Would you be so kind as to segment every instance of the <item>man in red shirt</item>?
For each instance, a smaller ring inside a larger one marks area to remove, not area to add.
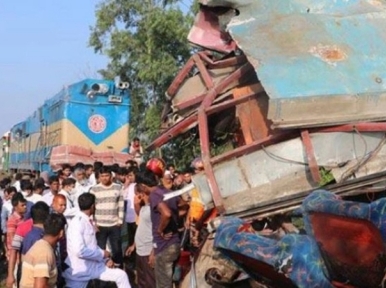
[[[9,252],[12,248],[12,241],[14,237],[16,230],[18,226],[23,220],[24,215],[26,212],[27,208],[26,203],[27,205],[27,200],[25,199],[21,193],[16,193],[12,198],[11,202],[13,208],[13,212],[10,216],[7,222],[7,254],[8,252],[7,256],[9,259]]]

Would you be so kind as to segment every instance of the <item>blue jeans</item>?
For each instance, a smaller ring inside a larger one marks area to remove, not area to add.
[[[119,264],[122,268],[123,260],[122,244],[121,237],[121,230],[120,226],[104,227],[99,226],[99,232],[96,233],[97,243],[100,248],[104,250],[106,249],[106,245],[108,240],[111,246],[112,258],[114,262],[114,263]]]

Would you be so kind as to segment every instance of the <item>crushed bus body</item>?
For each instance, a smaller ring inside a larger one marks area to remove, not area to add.
[[[225,236],[240,232],[239,241],[257,241],[237,229],[246,221],[250,223],[258,219],[291,213],[298,208],[303,209],[313,191],[322,187],[334,196],[377,195],[385,191],[386,123],[386,77],[384,69],[386,60],[386,3],[382,1],[362,0],[351,1],[303,0],[266,1],[260,0],[202,0],[199,12],[188,37],[191,43],[204,49],[193,56],[181,70],[167,91],[169,99],[163,118],[163,132],[147,149],[158,147],[194,128],[198,130],[201,147],[201,157],[205,171],[194,176],[193,181],[202,201],[208,210],[214,207],[220,216],[220,230]],[[351,268],[360,266],[380,284],[380,271],[386,267],[386,263],[379,258],[385,251],[382,247],[364,261],[365,250],[347,258],[343,258],[343,250],[328,246],[320,227],[325,225],[327,236],[337,232],[330,227],[339,224],[343,232],[335,239],[338,246],[343,240],[359,244],[352,235],[363,235],[384,244],[383,231],[366,216],[326,208],[308,211],[311,215],[319,214],[310,220],[305,241],[310,241],[310,250],[322,266],[326,281],[324,286],[312,286],[281,270],[266,258],[257,258],[234,248],[235,242],[224,242],[215,237],[213,245],[238,264],[239,269],[267,287],[288,287],[282,283],[290,283],[296,287],[374,287],[355,277]],[[234,135],[242,135],[233,149],[220,155],[211,155],[210,144],[218,131],[227,131]],[[196,270],[198,287],[209,287],[204,276],[216,264],[200,253],[196,258],[197,267],[205,267]],[[355,202],[326,197],[321,202],[357,207]],[[205,241],[202,249],[211,249],[214,239]],[[370,204],[363,209],[372,215],[376,208]],[[383,268],[375,271],[369,263],[377,263]],[[226,216],[236,216],[244,220],[231,220]],[[296,264],[291,257],[293,271]],[[246,269],[253,264],[257,269]],[[280,244],[270,242],[274,248]],[[344,225],[353,228],[343,229]]]

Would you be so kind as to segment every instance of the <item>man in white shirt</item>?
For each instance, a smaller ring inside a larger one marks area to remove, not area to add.
[[[128,246],[130,246],[134,243],[134,239],[136,228],[137,228],[136,221],[137,214],[136,214],[134,205],[135,191],[135,185],[136,187],[135,179],[135,175],[138,171],[138,168],[134,167],[130,167],[129,169],[125,169],[126,171],[125,180],[123,188],[123,195],[125,203],[125,221],[127,226],[128,236]]]
[[[103,163],[98,161],[94,162],[93,171],[88,178],[89,185],[92,187],[98,184],[97,178],[96,175],[103,166]]]
[[[0,200],[4,201],[4,191],[7,185],[5,183],[3,179],[1,182],[0,180]]]
[[[90,217],[95,213],[95,195],[89,193],[85,193],[80,196],[78,200],[78,204],[81,211],[76,214],[70,223],[67,230],[67,246],[68,256],[65,262],[69,267],[64,271],[63,275],[66,280],[67,287],[82,288],[86,287],[89,281],[93,279],[97,279],[104,281],[115,282],[118,288],[131,288],[127,275],[123,270],[116,268],[112,268],[114,264],[110,257],[110,253],[98,247],[96,237],[96,228]]]
[[[53,200],[56,194],[57,195],[59,191],[59,178],[56,176],[51,176],[49,179],[49,183],[50,187],[49,192],[43,195],[42,200],[43,201],[48,205],[51,206]]]
[[[92,181],[91,177],[94,173],[93,174],[94,170],[93,165],[88,164],[84,167],[86,179],[88,183],[88,185],[92,186],[97,184],[92,183],[93,179]],[[95,179],[95,174],[94,176],[94,181]]]
[[[30,180],[22,180],[20,186],[21,186],[22,194],[27,201],[32,203],[34,204],[39,201],[42,201],[42,195],[38,194],[39,193],[34,193],[34,188]]]
[[[4,191],[4,200],[3,205],[1,211],[1,229],[4,234],[6,234],[7,230],[6,227],[7,221],[10,215],[12,214],[13,208],[11,201],[12,198],[14,194],[18,193],[17,192],[15,187],[11,186],[12,187],[7,187]]]
[[[76,168],[74,171],[73,175],[75,180],[76,180],[75,188],[76,192],[76,196],[77,198],[82,194],[88,192],[89,192],[90,188],[91,188],[86,177],[85,170],[82,168]]]
[[[12,186],[16,188],[17,192],[21,192],[21,188],[20,184],[22,183],[20,183],[23,177],[24,176],[20,173],[16,173],[18,174],[15,174],[15,181],[13,185]]]
[[[63,180],[62,185],[62,190],[57,194],[60,194],[66,197],[66,209],[63,214],[68,222],[72,219],[79,210],[76,201],[76,195],[75,186],[76,180],[72,178],[68,178]]]

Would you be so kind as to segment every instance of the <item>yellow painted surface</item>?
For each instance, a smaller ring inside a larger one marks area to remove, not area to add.
[[[117,152],[120,152],[125,149],[128,145],[128,141],[129,123],[123,126],[108,137],[98,145],[96,145],[80,130],[71,122],[66,119],[61,121],[63,129],[62,130],[62,145],[73,145],[80,146],[91,149],[96,152],[108,151],[109,150]]]
[[[123,126],[108,137],[98,145],[96,145],[70,121],[66,119],[58,121],[48,126],[43,128],[42,138],[39,141],[40,133],[35,133],[24,139],[18,142],[14,141],[10,143],[10,149],[11,153],[24,153],[29,151],[33,151],[42,147],[49,146],[49,147],[61,145],[74,145],[89,148],[96,152],[111,151],[120,152],[128,147],[128,143],[129,123]]]

